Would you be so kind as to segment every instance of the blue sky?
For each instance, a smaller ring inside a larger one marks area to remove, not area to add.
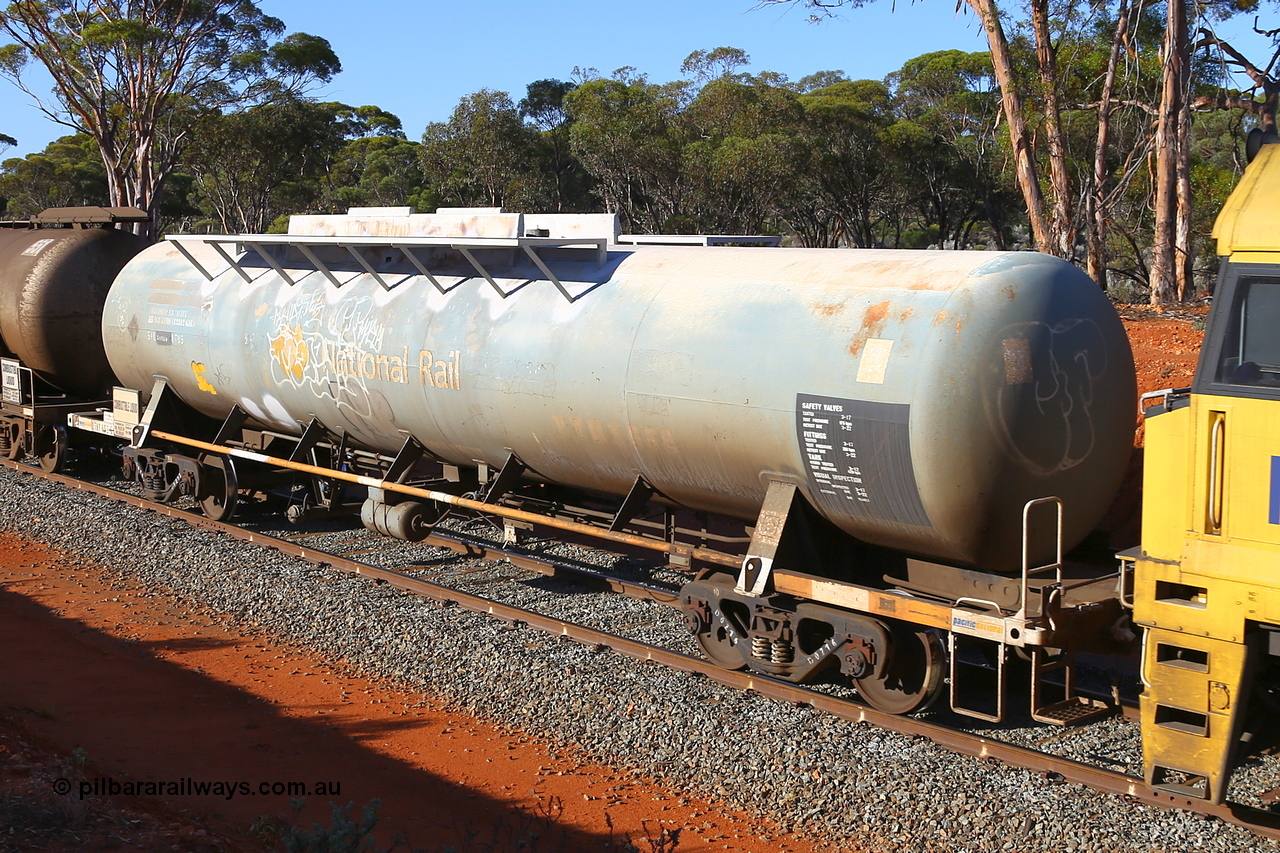
[[[284,20],[289,29],[329,38],[345,70],[315,95],[353,105],[375,104],[401,117],[408,137],[417,139],[428,122],[446,119],[461,96],[486,87],[510,92],[518,101],[527,83],[544,78],[568,79],[575,66],[594,67],[606,74],[628,65],[658,81],[677,78],[682,60],[693,50],[729,46],[743,49],[752,57],[751,71],[772,70],[796,79],[818,70],[843,70],[851,77],[880,79],[917,55],[940,49],[986,50],[986,39],[966,5],[957,14],[955,0],[879,0],[819,24],[808,23],[805,10],[788,6],[755,8],[756,0],[648,0],[628,3],[599,0],[485,0],[481,2],[382,0],[337,3],[330,0],[259,0],[263,10]],[[0,131],[18,139],[19,145],[0,156],[20,156],[40,149],[66,131],[43,117],[13,85],[0,80]]]

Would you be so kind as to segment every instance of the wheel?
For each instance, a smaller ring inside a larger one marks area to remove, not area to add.
[[[68,435],[65,427],[53,425],[48,425],[37,428],[35,453],[38,458],[40,467],[47,472],[58,472],[64,468],[67,457]]]
[[[704,657],[726,670],[740,670],[748,666],[745,657],[738,649],[736,642],[725,627],[725,623],[739,622],[721,608],[722,602],[712,600],[710,624],[706,624],[702,616],[691,610],[685,613],[686,623]],[[727,585],[731,587],[735,584],[735,578],[730,574],[717,572],[697,579],[715,585]],[[739,632],[744,637],[746,632]]]
[[[233,461],[227,457],[212,455],[204,455],[200,458],[201,470],[201,497],[198,504],[206,517],[216,521],[228,521],[235,511],[238,503],[238,479]]]
[[[879,678],[871,677],[853,680],[856,688],[864,700],[874,708],[888,713],[902,715],[925,709],[935,701],[942,692],[946,658],[941,640],[935,631],[907,626],[894,625],[892,631],[892,645],[887,666]]]

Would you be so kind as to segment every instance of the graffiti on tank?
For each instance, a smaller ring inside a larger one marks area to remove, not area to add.
[[[457,349],[412,348],[391,345],[384,320],[385,306],[377,306],[371,297],[343,301],[335,306],[307,300],[296,300],[277,308],[271,319],[274,327],[270,347],[272,374],[275,380],[333,400],[351,417],[364,423],[374,417],[374,408],[386,384],[411,384],[445,390],[461,390],[461,351]],[[259,308],[259,316],[266,314],[266,305]]]
[[[1095,441],[1093,406],[1095,383],[1103,377],[1109,367],[1105,336],[1091,320],[1071,319],[1052,326],[1041,322],[1025,323],[1003,329],[995,338],[996,351],[991,360],[995,423],[1017,458],[1032,470],[1047,473],[1074,468],[1091,455]]]

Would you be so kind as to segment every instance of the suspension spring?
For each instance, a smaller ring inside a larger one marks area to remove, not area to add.
[[[790,643],[779,639],[773,641],[771,645],[771,654],[770,659],[772,663],[779,664],[784,664],[794,662],[794,650]]]
[[[752,656],[760,660],[769,661],[772,657],[772,641],[767,637],[762,637],[756,636],[751,638]]]

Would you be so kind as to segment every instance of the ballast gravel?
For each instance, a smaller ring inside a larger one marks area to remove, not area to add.
[[[735,691],[701,678],[639,662],[434,602],[101,498],[0,468],[0,527],[81,555],[134,584],[173,595],[191,605],[294,642],[374,677],[389,678],[506,725],[581,746],[591,757],[770,817],[795,833],[826,840],[841,849],[899,853],[1030,851],[1077,853],[1276,850],[1279,845],[1241,829],[1180,812],[1150,808],[1095,791],[950,753],[932,743],[829,717],[813,710]],[[657,641],[670,638],[679,616],[657,604],[593,595],[552,595],[550,582],[501,563],[465,564],[439,550],[417,546],[423,555],[400,565],[427,576],[461,568],[458,585],[489,595],[489,588],[516,588],[541,611],[592,622],[592,606],[613,608],[609,629],[631,622],[629,634]],[[1074,734],[1069,752],[1082,755],[1131,751],[1133,724],[1116,720]],[[308,544],[323,549],[325,538],[362,548],[360,532],[336,531],[315,536]],[[357,558],[378,563],[372,551]]]

